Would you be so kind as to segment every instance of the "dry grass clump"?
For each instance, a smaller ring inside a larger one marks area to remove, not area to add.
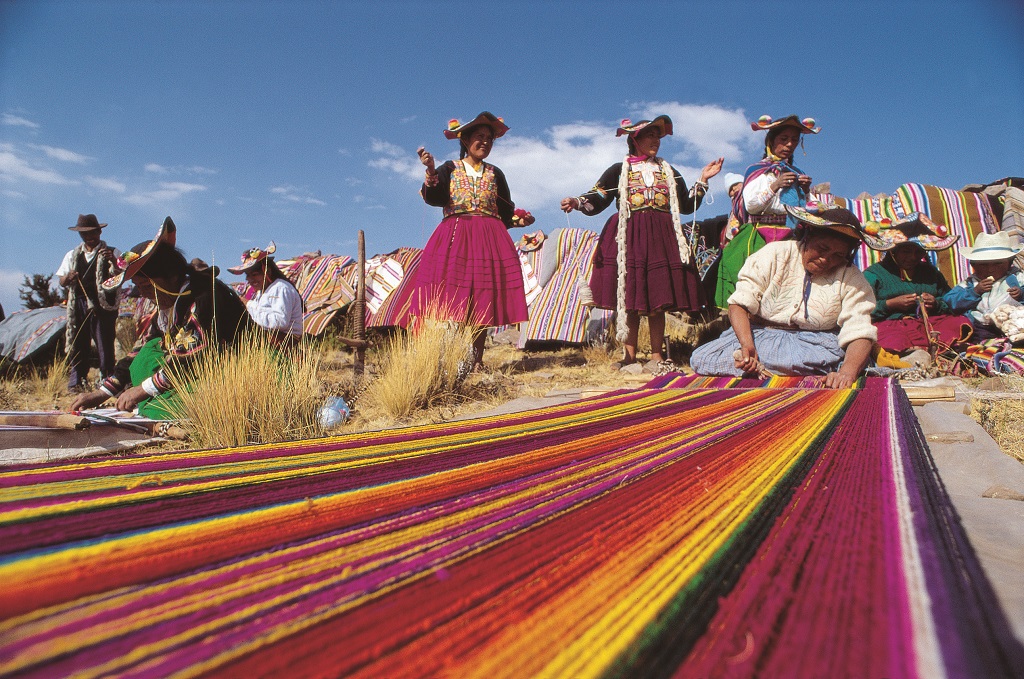
[[[200,447],[216,447],[285,441],[321,436],[323,432],[316,416],[323,403],[322,382],[319,376],[322,353],[314,343],[306,341],[300,349],[293,352],[282,352],[274,348],[265,333],[253,333],[223,352],[205,352],[189,365],[169,371],[169,377],[180,398],[180,404],[174,414],[188,432],[193,443]]]
[[[471,327],[451,322],[424,319],[415,331],[396,335],[387,341],[379,350],[376,379],[361,397],[359,408],[362,414],[373,413],[399,420],[405,419],[417,410],[439,404],[457,395],[458,389],[472,365],[472,351],[473,331]]]
[[[43,401],[56,403],[66,392],[70,373],[70,367],[66,357],[62,355],[57,357],[51,365],[45,367],[45,369],[33,368],[25,381],[25,387],[27,391],[34,394]]]
[[[971,417],[981,424],[997,443],[1003,451],[1024,463],[1024,426],[1020,426],[1024,419],[1024,398],[971,398]],[[1001,375],[1000,379],[1008,392],[1024,393],[1024,376],[1014,375]]]

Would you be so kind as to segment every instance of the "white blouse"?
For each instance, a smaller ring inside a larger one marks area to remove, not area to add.
[[[255,297],[246,304],[249,313],[257,324],[266,329],[280,331],[297,336],[301,336],[303,332],[303,324],[302,301],[301,297],[295,288],[284,280],[279,278],[275,280],[262,292],[257,292]]]

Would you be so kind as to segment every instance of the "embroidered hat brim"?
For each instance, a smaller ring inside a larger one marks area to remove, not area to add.
[[[492,129],[495,139],[504,135],[510,128],[506,125],[502,119],[487,111],[483,111],[472,120],[465,123],[460,123],[456,120],[451,121],[448,129],[444,130],[444,136],[448,139],[456,139],[460,137],[462,132],[468,129],[482,124],[487,125]]]
[[[536,232],[524,234],[519,240],[516,247],[523,252],[530,252],[535,251],[541,248],[546,237],[542,230],[537,230]]]
[[[800,207],[785,205],[787,212],[803,225],[814,228],[827,229],[857,240],[863,240],[865,235],[862,226],[854,214],[843,208],[834,207],[824,209],[817,213],[812,213]]]
[[[808,118],[800,119],[795,115],[790,115],[777,120],[773,119],[766,115],[751,123],[751,129],[754,131],[763,131],[786,126],[793,127],[799,130],[803,133],[816,134],[822,129],[818,126],[815,126],[815,122],[813,118]]]
[[[174,246],[176,242],[176,226],[169,215],[164,220],[159,228],[155,238],[148,242],[145,248],[140,252],[130,250],[122,255],[118,263],[122,269],[120,273],[104,281],[101,285],[104,289],[111,290],[122,286],[124,282],[136,275],[156,249],[161,242]]]
[[[941,251],[953,246],[959,240],[959,235],[952,235],[942,236],[938,234],[939,227],[926,216],[918,212],[914,212],[900,220],[891,224],[886,228],[880,229],[877,234],[872,234],[867,231],[868,225],[864,224],[865,230],[863,240],[870,248],[879,251],[889,251],[899,245],[906,243],[913,244],[927,251]]]
[[[669,116],[665,115],[660,115],[651,120],[642,120],[634,124],[625,119],[617,129],[616,134],[617,137],[625,135],[634,135],[646,128],[651,126],[655,126],[659,128],[661,137],[667,136],[673,134],[673,124]]]
[[[241,265],[234,267],[228,267],[228,271],[235,275],[243,274],[252,269],[261,263],[276,252],[276,245],[272,240],[266,249],[253,248],[244,252],[241,256]]]

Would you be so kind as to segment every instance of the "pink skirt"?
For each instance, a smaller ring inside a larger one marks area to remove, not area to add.
[[[875,322],[878,333],[877,344],[891,352],[898,353],[914,348],[928,348],[928,339],[921,319],[912,317]],[[972,333],[973,327],[966,317],[958,315],[929,315],[929,323],[933,331],[938,333],[939,342],[949,345],[966,340]]]
[[[461,214],[445,218],[434,231],[425,248],[417,270],[410,311],[415,316],[467,322],[479,326],[499,326],[527,321],[528,317],[522,268],[513,242],[501,220],[490,216]]]
[[[703,289],[693,261],[686,266],[682,263],[671,217],[668,213],[654,210],[643,210],[631,214],[626,232],[626,276],[625,309],[645,315],[662,311],[694,311],[706,305]],[[598,247],[594,256],[590,285],[596,305],[600,308],[614,310],[616,305],[618,281],[617,264],[617,236],[618,215],[614,214],[607,222],[600,236]]]

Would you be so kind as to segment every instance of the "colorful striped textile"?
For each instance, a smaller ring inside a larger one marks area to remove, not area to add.
[[[847,199],[835,197],[836,203],[849,209],[862,221],[897,220],[913,212],[923,212],[936,222],[947,226],[951,234],[961,236],[955,247],[938,253],[928,253],[930,261],[939,268],[951,286],[970,277],[970,269],[965,259],[959,255],[959,248],[972,246],[977,235],[984,232],[994,233],[1000,230],[999,222],[986,195],[974,192],[961,192],[929,185],[907,183],[898,187],[894,193],[885,198]],[[864,269],[880,260],[879,253],[862,244],[857,255],[857,267]]]
[[[872,378],[860,390],[641,388],[523,413],[286,444],[23,467],[0,476],[0,673],[22,676],[154,676],[749,677],[997,677],[1018,675],[1022,656],[938,478],[907,398],[894,382]]]
[[[582,305],[579,300],[579,279],[588,280],[592,271],[593,255],[598,243],[598,235],[592,231],[581,229],[562,228],[553,231],[543,245],[545,261],[552,253],[548,251],[550,247],[556,252],[557,267],[529,307],[529,320],[520,325],[519,347],[524,347],[527,341],[534,340],[582,343],[604,332],[610,321],[613,312],[604,310],[593,310]]]
[[[313,254],[300,256],[296,259],[276,262],[280,269],[296,286],[305,303],[305,310],[303,318],[304,333],[315,336],[322,334],[337,313],[355,299],[355,286],[347,281],[347,274],[355,270],[356,262],[347,256]]]
[[[395,289],[383,299],[377,310],[373,313],[368,307],[366,323],[366,327],[391,327],[396,326],[407,327],[410,321],[409,312],[416,271],[419,265],[422,254],[422,249],[414,248],[400,248],[388,256],[402,267],[404,274]]]
[[[643,388],[647,389],[682,388],[720,389],[727,388],[737,388],[748,389],[761,387],[770,388],[820,388],[824,386],[824,376],[773,376],[766,379],[723,376],[685,375],[678,373],[670,373],[652,378]],[[855,385],[855,389],[863,385],[863,377]]]

